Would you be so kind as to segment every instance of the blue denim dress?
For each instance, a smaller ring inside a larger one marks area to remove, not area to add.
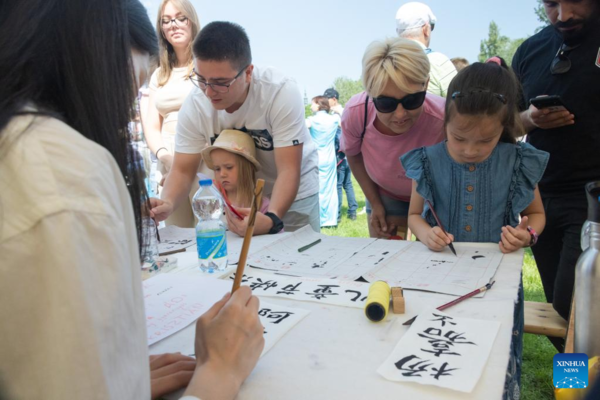
[[[516,226],[519,222],[519,215],[534,200],[534,189],[541,178],[548,162],[549,154],[539,150],[524,142],[513,144],[499,142],[488,159],[478,164],[462,164],[453,160],[449,154],[445,142],[431,146],[412,150],[400,158],[406,172],[406,176],[416,181],[418,194],[431,202],[441,222],[449,233],[453,234],[456,242],[500,242],[501,227],[507,225]],[[523,341],[523,308],[524,302],[522,280],[514,313],[513,333],[504,394],[504,399],[519,399]],[[422,216],[432,227],[437,224],[426,203]]]
[[[449,154],[445,142],[431,146],[412,150],[400,158],[406,172],[406,176],[416,181],[418,194],[431,202],[446,231],[453,234],[457,242],[500,242],[501,227],[507,225],[516,226],[519,222],[519,214],[534,200],[534,189],[542,176],[549,157],[548,153],[536,149],[527,143],[521,142],[515,145],[507,143],[499,142],[488,159],[478,164],[462,164],[453,160]],[[431,226],[435,226],[436,222],[426,204],[422,216]]]

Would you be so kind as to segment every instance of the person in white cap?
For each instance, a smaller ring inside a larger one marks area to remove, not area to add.
[[[436,22],[436,18],[429,6],[419,2],[409,2],[400,7],[396,14],[396,29],[398,36],[414,40],[422,46],[429,59],[431,67],[430,74],[430,80],[427,91],[445,98],[447,94],[447,89],[451,81],[457,73],[455,66],[447,56],[439,52],[434,51],[430,48],[431,34],[434,29]]]

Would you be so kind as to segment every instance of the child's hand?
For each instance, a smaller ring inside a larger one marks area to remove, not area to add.
[[[248,225],[249,217],[248,219],[249,209],[238,208],[236,209],[244,218],[243,220],[239,219],[227,206],[225,209],[228,226],[230,231],[234,232],[240,236],[244,237]],[[248,210],[248,212],[245,211]]]
[[[427,234],[426,240],[426,244],[428,248],[434,251],[441,251],[449,244],[455,240],[452,234],[445,234],[439,226],[437,226],[430,229]]]
[[[531,235],[527,229],[528,225],[528,218],[526,215],[515,229],[509,225],[502,227],[501,240],[499,246],[502,253],[509,253],[517,250],[521,248],[529,246],[531,239]]]
[[[242,221],[228,208],[226,208],[226,214],[229,230],[243,237],[244,237],[248,227],[250,208],[236,208],[237,212],[244,217]],[[259,235],[268,233],[272,226],[272,220],[260,212],[257,212],[253,233],[253,235]]]

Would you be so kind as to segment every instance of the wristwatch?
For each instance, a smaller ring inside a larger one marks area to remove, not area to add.
[[[275,214],[271,212],[266,212],[264,215],[268,217],[272,220],[273,224],[273,226],[268,233],[269,234],[276,234],[280,232],[284,227],[284,224],[282,220]]]
[[[537,242],[539,237],[537,233],[532,227],[528,226],[527,229],[531,236],[531,241],[530,239],[529,247],[530,247],[534,246]]]

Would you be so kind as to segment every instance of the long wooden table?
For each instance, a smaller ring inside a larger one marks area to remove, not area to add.
[[[261,359],[253,372],[242,387],[238,399],[245,400],[294,399],[328,400],[341,399],[454,399],[458,400],[477,399],[501,399],[508,361],[513,322],[513,311],[517,296],[523,259],[523,251],[505,255],[495,277],[496,285],[482,298],[469,299],[445,311],[452,316],[499,321],[501,326],[488,361],[477,385],[472,393],[465,393],[414,383],[399,383],[386,380],[375,372],[409,328],[401,324],[425,307],[436,307],[456,297],[439,294],[405,290],[406,313],[402,315],[389,314],[383,322],[377,323],[370,322],[364,315],[363,310],[275,298],[264,299],[269,302],[310,310],[310,314],[289,332]],[[179,351],[193,339],[194,325],[150,347],[151,354]],[[178,254],[179,265],[172,273],[202,274],[197,268],[195,251],[192,247],[189,252]],[[267,244],[279,234],[253,238],[253,248]],[[228,234],[228,248],[233,249],[241,246],[241,238]],[[495,248],[495,244],[482,244],[482,247]]]

